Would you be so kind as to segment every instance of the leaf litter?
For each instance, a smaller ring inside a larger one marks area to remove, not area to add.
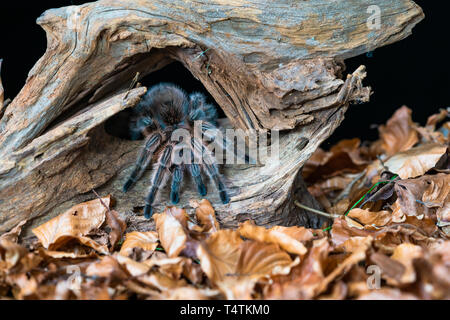
[[[222,229],[209,200],[191,200],[192,211],[169,206],[164,212],[153,215],[157,230],[144,232],[136,231],[126,232],[127,225],[113,209],[112,197],[108,196],[79,204],[32,230],[35,236],[33,243],[21,243],[20,232],[26,221],[0,237],[0,298],[7,299],[319,299],[325,300],[356,299],[450,299],[450,268],[449,133],[448,110],[443,110],[429,118],[424,128],[413,122],[411,110],[403,106],[380,129],[380,139],[372,143],[361,143],[359,139],[343,140],[329,150],[318,149],[305,166],[303,173],[309,190],[321,203],[326,214],[334,219],[331,228],[323,230],[280,226],[268,228],[256,225],[250,220],[242,222],[237,229]]]

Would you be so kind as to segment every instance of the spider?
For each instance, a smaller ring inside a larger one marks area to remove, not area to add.
[[[225,204],[229,203],[230,199],[218,169],[217,161],[214,157],[206,148],[206,143],[194,137],[194,121],[201,121],[201,132],[210,139],[215,139],[208,133],[217,130],[217,112],[214,106],[207,103],[204,95],[200,93],[194,93],[187,95],[185,91],[172,83],[161,83],[150,88],[132,112],[130,128],[132,140],[136,140],[143,136],[145,137],[144,145],[137,159],[133,170],[123,187],[123,192],[127,192],[140,178],[151,162],[154,155],[158,157],[158,163],[152,176],[150,189],[146,198],[144,212],[145,218],[151,218],[153,211],[152,205],[160,188],[162,188],[169,175],[172,175],[170,199],[173,204],[179,203],[179,196],[181,184],[183,179],[184,171],[188,171],[196,184],[198,192],[202,197],[208,193],[202,177],[202,171],[206,172],[214,182],[219,192],[221,201]],[[183,129],[187,130],[190,141],[184,141],[183,146],[188,146],[189,150],[190,161],[176,163],[173,159],[177,152],[182,155],[186,148],[180,149],[181,143],[170,138],[176,129]],[[199,163],[193,161],[200,152],[203,158]],[[226,148],[226,139],[222,146]]]

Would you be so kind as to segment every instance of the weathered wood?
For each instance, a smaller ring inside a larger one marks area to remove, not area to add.
[[[137,72],[143,77],[174,61],[180,61],[205,86],[228,117],[234,127],[245,129],[289,129],[281,138],[281,162],[276,166],[243,168],[232,167],[225,170],[233,202],[227,206],[217,205],[222,224],[233,225],[245,218],[252,218],[263,224],[290,223],[287,205],[294,181],[300,168],[319,145],[339,125],[350,102],[363,102],[368,100],[371,89],[362,87],[363,69],[358,70],[344,82],[341,78],[343,64],[341,60],[402,39],[410,34],[412,27],[424,17],[421,9],[410,0],[382,0],[377,3],[381,10],[381,28],[373,31],[367,27],[369,1],[280,1],[181,1],[103,0],[83,5],[49,10],[37,20],[47,33],[48,50],[31,71],[24,88],[8,107],[0,121],[0,233],[11,228],[22,219],[48,215],[95,187],[103,186],[99,191],[113,193],[119,208],[128,211],[132,202],[137,206],[142,204],[145,176],[131,195],[124,196],[118,188],[134,159],[139,143],[126,141],[106,135],[101,124],[114,114],[136,103],[144,89],[136,89],[124,100],[124,92]],[[183,197],[184,203],[197,196],[185,189]],[[166,197],[162,194],[160,206],[164,206]],[[211,194],[212,202],[217,203],[215,195]]]

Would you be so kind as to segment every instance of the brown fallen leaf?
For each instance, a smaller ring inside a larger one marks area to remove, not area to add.
[[[400,178],[405,179],[421,176],[434,167],[440,159],[446,152],[448,146],[437,144],[425,144],[394,155],[384,163],[385,167],[389,169],[392,173],[398,174]]]
[[[110,230],[108,234],[109,236],[110,251],[112,252],[117,244],[122,238],[124,231],[125,233],[126,227],[127,227],[125,222],[119,218],[119,215],[117,211],[107,209],[106,214],[106,223]]]
[[[22,220],[18,225],[8,232],[0,236],[0,239],[6,239],[13,242],[17,243],[22,230],[22,228],[27,222],[27,220]]]
[[[241,246],[241,254],[234,274],[238,276],[242,276],[255,278],[259,278],[266,275],[285,274],[289,273],[290,269],[293,265],[293,261],[289,255],[285,251],[281,250],[279,246],[275,244],[268,244],[256,241],[245,241]],[[298,264],[299,260],[295,263]],[[289,267],[285,270],[283,269]]]
[[[429,216],[433,216],[437,209],[441,209],[440,213],[440,217],[442,220],[442,212],[445,216],[446,208],[445,204],[448,203],[450,188],[450,175],[441,173],[436,175],[427,175],[414,179],[395,181],[395,191],[398,197],[397,204],[394,209],[401,208],[402,213],[408,216],[414,216],[421,217],[422,215]]]
[[[211,281],[214,283],[224,280],[227,274],[232,274],[236,272],[236,267],[238,263],[242,248],[240,247],[243,242],[237,231],[229,230],[221,230],[213,234],[197,248],[197,255],[200,260],[200,264],[202,269]]]
[[[416,274],[413,265],[413,259],[419,258],[423,256],[423,249],[419,246],[408,243],[403,243],[396,247],[393,254],[390,258],[401,263],[406,269],[401,278],[400,281],[401,284],[412,283],[416,280]],[[391,281],[394,285],[398,284],[397,281]],[[388,283],[390,282],[388,279]]]
[[[136,278],[139,282],[158,290],[162,292],[171,291],[177,288],[187,286],[186,280],[182,279],[177,280],[157,272],[152,272],[149,274],[145,274],[141,275]]]
[[[316,151],[304,166],[302,174],[308,182],[314,182],[321,180],[325,177],[327,178],[338,175],[345,172],[360,172],[369,162],[369,157],[365,149],[360,147],[360,140],[356,138],[355,139],[343,140],[331,148],[329,152],[327,152],[319,148]]]
[[[56,250],[60,248],[70,240],[75,239],[86,245],[88,245],[101,252],[107,254],[109,250],[103,246],[96,244],[93,240],[86,237],[90,232],[101,227],[105,220],[107,211],[99,199],[80,204],[73,207],[64,213],[56,217],[34,229],[32,231],[38,238],[45,249]],[[111,200],[109,196],[101,199],[108,207]]]
[[[185,265],[189,264],[190,259],[183,257],[169,258],[166,256],[159,256],[153,255],[151,258],[144,262],[148,267],[153,268],[155,267],[162,274],[176,280],[180,279],[183,274],[185,270]]]
[[[412,121],[411,115],[412,111],[405,106],[403,106],[395,112],[393,116],[388,120],[386,126],[379,126],[380,137],[382,142],[381,146],[388,156],[394,155],[399,152],[408,150],[412,147],[419,141],[416,126]]]
[[[15,273],[25,273],[29,271],[38,265],[43,260],[39,256],[32,253],[22,246],[5,238],[0,238],[0,272]]]
[[[215,211],[211,204],[208,200],[203,199],[200,203],[195,204],[196,208],[195,212],[197,220],[203,228],[202,232],[214,232],[219,231],[220,227],[215,215]]]
[[[184,210],[179,210],[169,209],[160,214],[153,215],[153,219],[155,220],[157,230],[161,244],[167,253],[169,257],[177,257],[185,248],[188,237],[186,232],[187,224],[187,218],[185,218],[186,214]]]
[[[124,255],[129,257],[133,252],[137,248],[150,253],[154,252],[158,246],[158,234],[152,231],[146,232],[140,232],[134,231],[126,234],[124,243],[122,245],[120,252],[120,254]]]
[[[140,276],[145,274],[149,272],[150,271],[150,267],[144,263],[139,262],[129,258],[120,254],[115,254],[114,256],[120,265],[122,265],[129,274],[134,277]]]
[[[367,210],[355,208],[351,210],[347,216],[352,219],[356,220],[364,225],[369,225],[379,227],[387,225],[391,220],[392,216],[392,212],[386,211],[372,212]]]
[[[93,277],[99,277],[107,279],[109,281],[122,281],[128,278],[127,274],[119,263],[114,257],[110,256],[104,256],[97,262],[91,264],[87,267],[86,271],[86,275]]]
[[[286,299],[290,300],[303,299],[311,299],[317,295],[322,289],[322,283],[325,278],[323,267],[325,261],[331,248],[326,238],[315,240],[305,259],[301,265],[293,268],[291,274],[283,276],[275,277],[272,284],[266,288],[265,295],[267,299]]]
[[[246,238],[262,242],[277,244],[283,249],[290,253],[300,255],[306,254],[307,250],[303,243],[299,239],[303,239],[303,241],[311,240],[313,236],[312,232],[304,228],[298,227],[292,227],[288,228],[279,226],[268,229],[257,226],[251,221],[247,221],[240,225],[239,230],[240,235]]]

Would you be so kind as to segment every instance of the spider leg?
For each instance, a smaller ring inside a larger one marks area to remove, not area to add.
[[[219,171],[218,166],[214,157],[204,145],[200,142],[195,139],[192,139],[193,148],[197,150],[197,152],[201,152],[203,162],[202,162],[205,167],[207,172],[213,180],[219,192],[220,197],[223,204],[228,204],[230,201],[230,199],[225,186],[221,178]]]
[[[174,169],[172,179],[171,192],[170,196],[172,204],[176,205],[177,204],[179,203],[179,194],[181,183],[183,179],[183,172],[184,170],[183,165],[176,165]]]
[[[148,166],[152,158],[154,151],[159,147],[161,140],[161,136],[158,134],[153,134],[148,137],[145,142],[144,146],[139,155],[134,168],[132,172],[123,187],[123,192],[127,192],[132,186],[141,176],[142,174]]]
[[[207,190],[202,178],[201,173],[201,169],[199,165],[194,163],[189,165],[189,168],[191,175],[193,178],[197,186],[198,193],[202,196],[206,196],[207,194]]]
[[[155,173],[152,179],[152,184],[149,192],[146,199],[146,204],[144,210],[144,214],[146,218],[150,218],[153,213],[152,205],[156,197],[156,195],[160,187],[164,177],[165,173],[164,171],[168,168],[170,163],[172,151],[173,149],[171,145],[167,145],[164,150],[163,154],[161,155],[159,160],[159,164]]]

